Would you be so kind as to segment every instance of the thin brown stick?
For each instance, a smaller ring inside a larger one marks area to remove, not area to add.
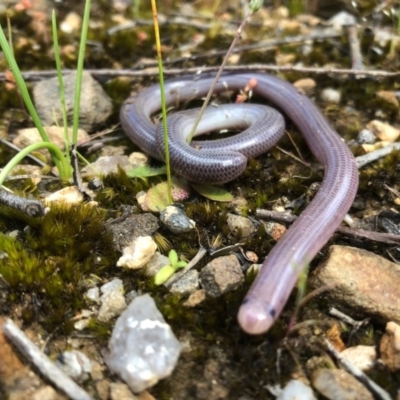
[[[400,71],[393,72],[378,70],[366,70],[344,69],[317,67],[280,66],[263,64],[252,64],[248,65],[226,66],[225,71],[235,72],[240,71],[258,71],[284,73],[287,72],[309,75],[328,75],[331,77],[350,77],[358,79],[385,79],[396,78],[400,76]],[[141,70],[123,69],[119,70],[103,69],[93,70],[88,68],[87,72],[98,79],[110,79],[118,77],[141,78],[158,76],[158,72],[154,70]],[[193,67],[189,68],[178,68],[164,69],[164,75],[169,76],[174,76],[186,74],[194,74],[218,71],[219,67]],[[26,81],[37,81],[53,77],[57,74],[56,70],[46,70],[44,71],[31,71],[21,72]],[[5,73],[0,73],[0,81],[6,81]],[[74,71],[66,68],[62,73],[67,74]]]
[[[392,234],[370,231],[362,229],[352,228],[341,226],[335,232],[360,239],[366,239],[372,241],[384,243],[389,244],[400,245],[400,236]],[[278,212],[261,209],[256,209],[256,216],[263,219],[266,219],[285,224],[291,224],[296,220],[296,216],[286,214]]]
[[[360,41],[358,35],[358,27],[355,25],[349,25],[345,27],[347,28],[346,29],[349,41],[351,55],[352,57],[352,69],[359,70],[360,70],[364,69],[362,59],[361,48]]]

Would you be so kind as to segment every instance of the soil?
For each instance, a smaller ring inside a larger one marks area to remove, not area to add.
[[[100,285],[116,277],[123,280],[126,294],[133,290],[151,293],[165,318],[181,342],[189,343],[172,375],[148,390],[147,395],[159,399],[274,399],[269,387],[282,384],[294,377],[308,381],[310,376],[306,361],[325,352],[320,340],[336,321],[328,316],[329,300],[322,295],[313,296],[294,321],[297,289],[277,322],[267,334],[253,337],[242,332],[236,321],[237,310],[253,277],[248,273],[244,286],[217,299],[208,299],[195,309],[184,308],[182,299],[154,285],[140,272],[123,271],[115,266],[120,253],[112,249],[110,238],[103,228],[107,221],[120,217],[125,206],[132,206],[133,213],[141,213],[135,197],[138,192],[161,182],[163,178],[128,178],[122,170],[103,179],[103,186],[94,194],[100,208],[96,211],[84,205],[68,209],[57,207],[40,220],[0,208],[0,244],[2,268],[14,268],[15,274],[3,275],[0,297],[0,315],[13,319],[52,359],[65,349],[77,348],[100,366],[101,374],[82,383],[82,387],[98,399],[112,398],[110,384],[119,380],[104,367],[102,354],[115,322],[101,323],[94,318],[82,333],[74,329],[74,324],[81,316],[81,311],[94,306],[82,296],[94,282]],[[400,63],[400,42],[398,30],[398,5],[373,0],[343,1],[293,1],[266,1],[245,29],[237,46],[242,48],[230,56],[228,66],[264,65],[264,70],[293,83],[312,77],[316,87],[309,95],[346,142],[350,143],[355,156],[363,153],[361,146],[356,144],[357,134],[373,119],[379,119],[395,127],[399,125],[398,78],[389,74],[397,71]],[[157,81],[157,65],[153,22],[149,1],[93,1],[85,60],[85,66],[101,84],[112,100],[114,111],[105,124],[92,134],[103,132],[92,147],[77,148],[92,163],[101,155],[103,146],[120,147],[126,155],[138,150],[125,136],[118,126],[120,105],[128,96]],[[158,3],[163,57],[167,76],[176,76],[204,67],[220,66],[243,17],[240,1],[232,0],[223,2],[170,0]],[[9,18],[15,57],[31,91],[35,81],[55,75],[53,43],[51,33],[51,10],[54,6],[58,24],[71,24],[71,30],[59,30],[60,53],[64,70],[76,68],[84,1],[57,2],[20,0],[0,7],[0,23],[5,30]],[[288,120],[287,135],[269,154],[251,161],[243,176],[224,186],[236,198],[246,198],[245,214],[252,218],[257,207],[269,208],[304,198],[312,184],[322,181],[322,173],[296,128]],[[231,204],[215,202],[194,194],[183,202],[188,215],[195,220],[199,232],[186,234],[183,239],[160,227],[157,242],[164,254],[172,247],[187,260],[193,258],[201,244],[207,247],[220,234],[223,247],[235,244],[240,240],[226,230],[226,214],[234,208]],[[357,221],[376,216],[383,210],[398,208],[399,175],[398,168],[400,153],[394,151],[388,158],[360,171],[360,187],[351,215]],[[0,54],[0,138],[11,143],[19,129],[33,126],[8,70],[4,57]],[[0,345],[0,359],[12,358],[9,367],[0,368],[0,398],[32,398],[12,370],[25,377],[32,371],[28,363],[19,361],[6,345]],[[42,179],[39,183],[29,177],[5,182],[16,194],[40,198],[63,187],[60,179]],[[365,77],[351,72],[357,58],[348,29],[335,29],[328,19],[344,10],[355,17]],[[355,332],[341,328],[341,339],[347,347],[359,344],[377,345],[384,331],[382,322],[373,321]],[[242,250],[252,250],[262,260],[275,243],[261,224],[255,236],[246,240]],[[357,246],[387,257],[394,245],[354,239],[336,234],[329,243]],[[399,373],[376,368],[369,375],[393,396],[398,392]],[[0,164],[2,168],[16,153],[0,142]],[[325,87],[340,93],[340,100],[336,103],[322,99]],[[310,320],[320,322],[303,329],[290,331],[295,323]],[[311,272],[326,255],[328,244],[310,265]],[[50,161],[42,156],[46,164],[41,170],[42,175],[51,174]],[[301,213],[308,201],[295,203],[295,214]],[[4,239],[12,231],[19,243]],[[380,96],[378,92],[390,92],[395,97]],[[38,377],[37,389],[47,382]],[[52,399],[64,398],[58,391]],[[383,73],[368,74],[369,69]]]

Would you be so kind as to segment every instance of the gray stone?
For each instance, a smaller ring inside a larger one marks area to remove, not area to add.
[[[126,308],[126,304],[123,291],[124,291],[122,281],[119,279],[115,279],[102,286],[100,289],[103,294],[100,298],[101,304],[99,311],[98,317],[99,321],[106,322],[116,316],[120,315],[122,311]]]
[[[384,364],[391,372],[395,372],[400,370],[400,326],[393,322],[388,322],[386,326],[386,330],[381,340],[380,345],[380,351],[381,359]]]
[[[315,372],[312,376],[312,384],[322,395],[328,399],[337,400],[335,399],[346,400],[373,400],[374,398],[370,392],[365,387],[365,386],[354,377],[345,371],[338,369],[331,369],[323,368]]]
[[[299,380],[291,379],[286,385],[278,396],[277,395],[277,400],[317,400],[310,386]]]
[[[60,354],[56,361],[56,365],[77,382],[82,382],[88,379],[91,372],[92,367],[90,359],[86,355],[81,352],[76,350],[66,351]]]
[[[136,393],[154,385],[161,379],[171,374],[178,360],[181,350],[181,345],[159,311],[150,295],[137,296],[118,319],[109,342],[109,354],[105,356],[105,361],[111,371],[119,375],[128,385],[132,391]]]
[[[218,297],[227,292],[237,289],[244,281],[244,275],[241,269],[239,261],[235,255],[230,255],[228,256],[218,257],[206,265],[200,272],[200,281],[202,286],[205,290],[207,295],[213,297]]]
[[[173,233],[179,234],[191,231],[195,228],[195,222],[187,217],[183,210],[178,207],[174,206],[167,206],[160,214],[160,219],[163,224]]]
[[[83,167],[81,171],[83,176],[90,176],[88,177],[97,176],[105,176],[112,173],[116,174],[120,168],[127,172],[135,167],[128,161],[128,157],[125,155],[103,155],[94,162],[87,166]]]
[[[147,264],[146,263],[145,272],[146,276],[153,277],[155,276],[160,269],[167,265],[170,265],[170,261],[168,257],[161,254],[162,253],[156,252]]]
[[[159,223],[157,217],[149,213],[140,214],[130,215],[117,223],[109,222],[106,227],[107,231],[112,235],[113,244],[113,248],[121,252],[125,247],[129,246],[134,239],[141,236],[151,236],[159,229]]]
[[[191,294],[199,288],[199,274],[197,270],[193,269],[189,271],[178,280],[172,284],[170,288],[170,292],[177,294],[184,295]]]
[[[249,219],[239,215],[228,213],[227,216],[227,224],[231,232],[236,236],[240,238],[245,238],[255,232],[255,227],[253,223]]]
[[[113,107],[110,99],[104,91],[99,83],[87,72],[83,72],[82,81],[79,117],[79,127],[89,132],[93,132],[98,126],[104,123],[112,112]],[[36,108],[43,125],[53,125],[57,123],[61,126],[63,120],[61,110],[61,106],[59,98],[59,92],[58,77],[48,79],[38,82],[33,89],[33,94]],[[75,90],[76,72],[72,72],[64,77],[65,95],[68,123],[71,127],[75,98]]]
[[[372,131],[368,129],[362,129],[357,136],[357,139],[356,139],[359,144],[374,144],[376,141],[376,137]]]
[[[341,355],[345,358],[354,366],[358,368],[363,371],[367,371],[372,369],[375,365],[377,357],[377,354],[375,346],[358,345],[358,346],[349,347],[341,351]]]

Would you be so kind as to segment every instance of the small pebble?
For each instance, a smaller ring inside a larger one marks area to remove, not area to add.
[[[160,269],[164,267],[165,266],[170,264],[170,260],[167,256],[163,255],[157,251],[149,261],[146,265],[145,269],[144,273],[145,272],[146,276],[150,277],[154,277]]]
[[[135,166],[129,162],[127,155],[104,155],[99,157],[93,162],[89,165],[83,167],[81,171],[83,176],[90,176],[88,177],[97,176],[105,176],[111,174],[116,174],[121,167],[126,173]]]
[[[255,232],[255,227],[253,223],[247,218],[235,214],[227,213],[227,224],[229,228],[230,232],[240,239],[246,238]]]
[[[24,148],[35,143],[42,141],[40,134],[37,128],[25,128],[18,130],[17,135],[13,140],[13,144],[14,144],[21,148]],[[64,128],[62,127],[52,125],[45,128],[47,134],[51,142],[64,151],[65,147]],[[83,141],[87,141],[90,137],[86,131],[82,129],[78,129],[78,142]],[[40,149],[36,150],[42,153],[47,155],[48,153],[47,149],[45,150]],[[72,134],[72,128],[68,128],[68,134],[71,138]]]
[[[379,140],[384,141],[391,142],[391,143],[396,141],[400,135],[400,130],[396,128],[391,125],[378,120],[371,120],[366,126],[366,128],[370,130]]]
[[[377,92],[377,98],[378,98],[385,103],[395,108],[395,109],[399,109],[400,103],[399,105],[399,100],[397,99],[396,94],[392,91],[386,91],[382,90]]]
[[[281,392],[277,397],[276,400],[317,400],[310,386],[299,380],[291,379],[286,385]]]
[[[66,351],[59,355],[56,361],[56,365],[77,382],[83,382],[88,379],[91,372],[92,367],[90,359],[86,355],[81,352],[76,350]]]
[[[102,322],[106,322],[115,317],[121,314],[121,313],[126,307],[125,297],[123,292],[124,290],[122,281],[119,279],[114,279],[103,286],[99,289],[103,293],[100,298],[101,304],[98,315],[98,320]]]
[[[177,294],[183,295],[187,295],[192,293],[196,291],[199,287],[199,274],[197,270],[193,269],[186,273],[178,280],[172,284],[170,288],[170,292]]]
[[[340,399],[341,400],[373,400],[374,398],[370,392],[365,387],[365,386],[354,377],[345,371],[338,369],[332,369],[322,368],[312,373],[312,384],[315,389],[326,398],[332,400]]]
[[[316,83],[314,79],[308,78],[303,78],[305,79],[300,79],[293,83],[293,84],[299,92],[308,96],[309,98],[314,92],[316,87]]]
[[[120,252],[122,252],[125,247],[130,246],[135,238],[146,236],[153,236],[159,227],[159,222],[157,217],[149,213],[143,213],[141,214],[137,214],[129,215],[121,219],[117,220],[117,222],[109,221],[106,226],[107,231],[112,237],[112,244],[114,249]]]
[[[371,130],[367,129],[362,129],[364,130],[360,131],[356,139],[359,144],[374,144],[376,141],[376,137]]]
[[[338,90],[331,88],[325,88],[321,93],[321,99],[326,102],[329,103],[335,104],[339,104],[341,99],[341,94]]]
[[[205,290],[207,295],[211,297],[218,297],[227,292],[237,289],[244,281],[244,276],[239,261],[235,255],[230,255],[228,256],[219,257],[214,259],[203,268],[200,273],[200,281],[202,286]]]
[[[339,32],[343,32],[343,26],[352,25],[357,25],[357,21],[354,15],[353,15],[346,11],[340,11],[329,19],[328,24],[332,26]]]
[[[128,160],[130,164],[137,167],[140,166],[144,166],[149,164],[149,156],[144,153],[140,152],[134,152],[129,155]]]
[[[90,300],[98,304],[100,303],[100,299],[99,288],[97,287],[93,287],[95,288],[91,288],[85,293],[85,297]]]
[[[157,246],[155,242],[151,236],[142,236],[144,237],[139,237],[134,240],[131,245],[128,246],[123,249],[123,255],[119,259],[116,266],[132,269],[139,269],[143,267],[148,263],[155,253]]]
[[[195,307],[201,303],[206,299],[206,293],[204,289],[199,289],[192,293],[189,297],[182,305],[188,308],[192,308]]]
[[[354,366],[358,368],[363,371],[368,371],[372,369],[375,365],[377,357],[376,347],[374,346],[357,345],[359,346],[350,347],[342,351],[341,355],[345,358]]]
[[[69,12],[65,17],[63,21],[60,24],[60,30],[65,33],[70,34],[79,30],[81,26],[82,20],[82,18],[78,13],[74,12]]]
[[[160,214],[160,219],[163,224],[173,233],[177,234],[189,232],[195,228],[195,222],[187,217],[183,210],[178,207],[174,206],[167,206]]]
[[[55,192],[51,194],[44,199],[44,203],[49,206],[53,203],[62,203],[72,205],[76,204],[80,204],[84,199],[83,194],[79,190],[77,186],[69,186]]]
[[[395,372],[400,370],[400,326],[394,322],[388,322],[386,326],[386,330],[381,340],[380,345],[380,353],[382,362],[386,365],[390,372]]]

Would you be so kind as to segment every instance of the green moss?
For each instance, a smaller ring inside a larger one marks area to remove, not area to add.
[[[85,305],[82,294],[85,290],[85,276],[91,273],[104,273],[109,266],[115,263],[116,256],[111,249],[111,243],[103,228],[103,212],[88,205],[73,206],[53,205],[50,211],[40,221],[36,220],[26,234],[22,236],[21,240],[2,234],[0,235],[1,250],[5,255],[0,261],[0,273],[10,287],[9,302],[18,299],[18,293],[33,293],[41,304],[40,318],[48,329],[53,329],[61,324],[65,330],[73,324],[68,320]],[[25,315],[30,316],[33,314],[28,310]]]
[[[387,190],[386,186],[388,186],[399,190],[398,184],[400,177],[400,150],[393,150],[391,153],[382,159],[374,163],[363,168],[360,172],[360,176],[359,193],[366,192],[366,195],[370,196],[372,194],[380,199],[387,197]]]
[[[104,187],[97,195],[95,200],[105,205],[109,208],[113,207],[116,208],[122,204],[127,205],[132,204],[136,204],[136,199],[135,197],[137,193],[150,187],[150,182],[157,182],[158,178],[150,179],[133,179],[129,178],[123,169],[119,168],[117,174],[109,174],[103,178],[103,183]]]
[[[91,318],[88,323],[87,330],[98,339],[104,341],[108,340],[111,334],[114,325],[114,321],[106,322],[101,322],[96,318]]]

